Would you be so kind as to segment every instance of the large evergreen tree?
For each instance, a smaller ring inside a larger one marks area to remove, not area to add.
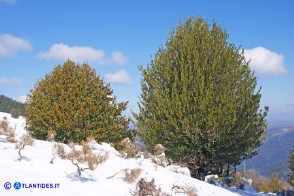
[[[52,131],[56,132],[55,140],[69,142],[67,141],[78,142],[84,140],[88,137],[93,137],[99,142],[107,142],[116,144],[126,136],[128,128],[129,120],[121,114],[126,108],[128,102],[117,103],[112,91],[109,86],[103,82],[91,67],[87,64],[78,65],[69,60],[62,65],[56,66],[51,73],[47,74],[44,79],[40,80],[31,91],[28,97],[26,108],[26,115],[27,127],[37,139],[46,139],[48,131]]]
[[[158,143],[165,145],[167,155],[174,160],[187,165],[195,177],[199,177],[207,171],[221,172],[225,165],[232,166],[238,165],[242,160],[249,158],[257,153],[255,149],[262,144],[266,128],[265,118],[268,108],[263,111],[258,108],[261,96],[260,89],[256,89],[256,80],[245,59],[242,51],[233,44],[227,42],[228,35],[215,21],[211,26],[201,18],[194,19],[190,17],[184,24],[180,23],[176,29],[170,32],[170,36],[166,43],[166,47],[160,47],[154,58],[146,68],[140,67],[143,77],[141,84],[142,92],[139,104],[139,114],[134,114],[139,136],[146,146],[151,148]]]

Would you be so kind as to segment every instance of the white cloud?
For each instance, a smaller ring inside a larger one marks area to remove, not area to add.
[[[284,59],[283,55],[279,54],[278,54],[267,49],[262,47],[255,47],[257,48],[250,49],[246,49],[245,48],[244,53],[246,60],[251,60],[250,64],[249,64],[252,70],[258,75],[282,75],[287,73],[286,69],[284,66]]]
[[[16,101],[18,101],[22,103],[25,103],[26,101],[27,96],[23,95],[24,96],[21,96],[17,98],[16,97]]]
[[[12,5],[16,3],[16,0],[0,0],[0,1],[10,5]]]
[[[0,33],[0,58],[3,57],[9,57],[13,56],[19,51],[29,50],[33,48],[32,47],[29,41],[26,40],[6,33],[2,33],[1,35]]]
[[[102,61],[105,55],[103,50],[97,50],[93,48],[90,47],[78,46],[69,47],[69,46],[62,43],[59,44],[56,44],[52,45],[48,52],[41,52],[38,56],[39,58],[47,60],[61,60],[66,61],[64,60],[70,59],[74,61],[82,62],[93,61]]]
[[[112,59],[111,57],[112,63],[113,64],[120,65],[127,64],[128,62],[127,56],[126,58],[123,54],[124,53],[118,52],[120,51],[116,51],[112,53]]]
[[[112,56],[111,58],[107,58],[104,51],[100,49],[96,49],[91,47],[83,46],[73,46],[71,47],[65,44],[61,43],[57,44],[55,44],[50,47],[49,51],[39,53],[38,57],[42,59],[49,60],[59,60],[64,61],[68,59],[70,59],[76,62],[82,63],[85,62],[93,63],[101,65],[110,64],[126,64],[127,62],[127,58],[121,52],[117,51],[113,52]]]
[[[19,85],[23,82],[19,79],[17,78],[12,78],[8,79],[4,78],[0,78],[0,86],[15,85]]]
[[[105,74],[104,79],[105,77],[106,82],[114,84],[125,84],[129,85],[133,83],[132,82],[129,75],[128,74],[125,70],[120,70],[114,73],[109,73]]]

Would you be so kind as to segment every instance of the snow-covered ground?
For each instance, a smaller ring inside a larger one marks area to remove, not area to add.
[[[18,159],[18,154],[14,143],[7,142],[4,135],[0,135],[0,195],[3,196],[19,195],[24,196],[28,195],[43,196],[57,196],[61,195],[68,196],[93,196],[101,195],[105,196],[110,195],[119,196],[130,195],[136,188],[136,182],[132,183],[128,183],[123,180],[123,173],[120,173],[109,179],[107,178],[124,169],[129,169],[140,168],[142,171],[137,181],[141,178],[145,178],[149,181],[154,178],[155,184],[165,192],[171,195],[186,195],[184,194],[176,193],[175,189],[172,190],[173,185],[178,186],[185,186],[196,187],[198,196],[217,196],[246,195],[263,195],[250,190],[246,191],[242,191],[234,189],[227,190],[223,188],[192,178],[187,174],[174,172],[176,166],[170,166],[166,167],[156,166],[150,159],[136,158],[125,159],[120,157],[118,152],[108,144],[96,144],[95,148],[109,153],[109,158],[103,163],[99,165],[96,170],[85,170],[80,177],[77,173],[76,168],[69,160],[63,160],[57,157],[54,161],[54,165],[49,163],[53,155],[53,142],[35,140],[34,146],[26,146],[22,153],[24,158],[20,161]],[[25,133],[24,125],[25,121],[22,117],[15,119],[11,118],[10,114],[0,113],[0,120],[5,116],[7,117],[11,127],[16,128],[16,134],[18,138]],[[19,185],[17,182],[22,186],[19,190],[15,189],[13,185]],[[44,188],[30,188],[30,186],[44,186]],[[11,189],[6,189],[11,183]],[[185,171],[185,168],[181,170]]]

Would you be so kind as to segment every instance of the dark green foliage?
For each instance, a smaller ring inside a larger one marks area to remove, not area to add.
[[[121,114],[126,108],[128,102],[116,103],[116,99],[110,87],[106,84],[98,77],[93,69],[87,64],[78,65],[69,60],[62,65],[56,66],[51,73],[47,74],[44,79],[38,82],[28,96],[28,102],[26,108],[26,118],[28,130],[32,132],[33,136],[39,139],[45,140],[48,132],[53,130],[56,134],[55,141],[66,141],[79,142],[89,137],[93,138],[98,142],[105,142],[117,144],[124,138],[127,137],[127,132],[129,120]]]
[[[268,108],[263,111],[258,108],[261,96],[260,89],[256,89],[256,79],[251,71],[242,51],[226,41],[228,36],[223,29],[214,22],[211,26],[201,18],[194,19],[190,17],[184,24],[180,23],[176,30],[171,31],[170,36],[166,43],[166,48],[160,47],[154,58],[146,69],[140,67],[143,77],[141,84],[142,92],[139,107],[139,114],[134,114],[139,136],[150,151],[158,142],[166,147],[166,155],[174,160],[187,165],[192,171],[192,175],[197,177],[209,170],[215,173],[220,173],[225,165],[237,165],[243,160],[251,157],[257,153],[255,149],[263,143],[266,127],[265,115],[267,115]]]
[[[13,108],[10,112],[11,116],[14,118],[19,118],[20,114],[20,113],[19,109],[15,108]]]
[[[289,180],[290,186],[291,184],[294,188],[294,147],[293,145],[293,149],[291,153],[289,158],[290,168],[291,174]]]
[[[0,110],[1,112],[10,113],[13,108],[18,109],[20,113],[21,116],[22,114],[22,117],[25,113],[24,108],[24,104],[20,102],[14,100],[3,95],[0,95]]]

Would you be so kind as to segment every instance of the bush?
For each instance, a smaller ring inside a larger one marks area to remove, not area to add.
[[[154,155],[156,156],[152,157],[152,162],[154,162],[156,164],[164,167],[167,166],[167,159],[164,152],[165,150],[165,149],[161,144],[157,144],[156,146],[155,144],[154,151]]]
[[[274,172],[272,173],[271,178],[268,178],[264,176],[260,175],[260,173],[254,170],[249,170],[245,173],[245,177],[246,179],[250,179],[252,180],[251,185],[253,188],[259,192],[267,192],[278,193],[279,191],[286,190],[290,188],[290,186],[285,180],[277,178],[277,174]]]
[[[53,142],[55,138],[56,134],[56,132],[52,130],[49,130],[47,133],[47,140],[51,142]]]
[[[14,118],[19,118],[20,114],[20,110],[16,108],[13,108],[10,112],[11,116]]]
[[[126,158],[135,157],[138,153],[138,151],[135,145],[129,138],[126,138],[122,140],[120,144],[122,148],[122,150],[120,152],[124,158]]]
[[[116,103],[116,98],[110,88],[109,84],[105,84],[104,81],[97,76],[94,70],[87,64],[80,65],[68,60],[62,65],[55,67],[52,72],[46,75],[44,79],[40,80],[30,92],[27,99],[26,112],[27,129],[32,132],[33,136],[38,139],[46,140],[49,131],[54,130],[56,134],[55,141],[68,143],[69,141],[80,142],[89,137],[93,137],[98,142],[103,142],[112,143],[116,145],[124,138],[128,135],[128,129],[129,119],[123,116],[122,113],[126,108],[127,102]]]
[[[22,159],[21,151],[24,150],[25,146],[30,145],[32,146],[34,144],[34,140],[29,133],[27,133],[23,135],[17,143],[16,145],[16,149],[20,149],[18,150],[19,160],[23,160]]]
[[[141,169],[139,168],[129,169],[125,168],[127,169],[124,169],[118,172],[111,176],[107,177],[107,179],[109,179],[115,177],[117,174],[122,173],[124,174],[123,179],[126,182],[131,183],[135,182],[140,175],[141,173]]]
[[[197,189],[194,187],[186,184],[184,185],[180,185],[174,184],[172,188],[172,190],[174,190],[176,194],[183,194],[189,196],[197,196]]]
[[[3,118],[0,123],[0,130],[2,133],[7,131],[9,127],[9,125],[8,127],[9,123],[6,117],[3,117]]]
[[[81,172],[87,170],[95,170],[99,164],[103,163],[104,162],[108,159],[108,154],[104,152],[102,152],[99,154],[98,155],[92,152],[93,149],[91,147],[88,143],[89,142],[82,142],[82,148],[81,150],[79,149],[74,145],[70,145],[71,151],[66,155],[67,159],[71,160],[72,164],[76,166],[77,168],[78,175],[81,176]],[[86,164],[86,167],[82,167],[81,164]]]
[[[56,155],[62,159],[66,159],[67,154],[63,145],[63,144],[58,143],[54,143],[53,149],[54,153],[54,155]],[[51,159],[54,160],[54,159],[55,158]],[[53,161],[52,162],[53,164]]]
[[[167,195],[167,194],[162,192],[161,189],[156,187],[154,179],[153,179],[149,182],[146,180],[142,178],[137,182],[136,188],[134,192],[132,192],[130,193],[134,196],[158,196]]]
[[[135,182],[140,175],[141,173],[141,169],[139,168],[136,168],[132,169],[127,169],[125,172],[124,181],[129,182],[127,183],[131,183]]]
[[[13,129],[13,128],[9,126],[9,122],[6,117],[2,117],[4,118],[0,121],[0,134],[2,134],[6,136],[6,140],[10,142],[14,143],[16,142],[15,135],[15,129]]]
[[[3,134],[6,135],[6,139],[8,142],[15,143],[16,142],[15,135],[15,130],[10,127],[8,127],[7,131]]]

